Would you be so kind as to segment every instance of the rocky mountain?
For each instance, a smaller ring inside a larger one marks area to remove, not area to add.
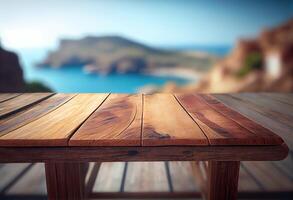
[[[198,83],[194,83],[186,86],[181,87],[173,84],[168,84],[163,88],[157,89],[157,90],[168,92],[207,92],[212,93],[241,92],[256,92],[260,91],[275,92],[293,92],[293,18],[291,20],[277,27],[264,30],[256,39],[244,39],[240,40],[232,52],[222,60],[215,64],[208,74]]]
[[[19,62],[18,56],[15,53],[4,50],[0,45],[0,92],[23,92],[25,89],[25,83],[23,77],[23,72]]]
[[[61,40],[58,49],[49,53],[46,59],[42,62],[38,64],[38,66],[45,67],[52,67],[56,68],[70,66],[82,66],[85,71],[102,74],[117,73],[155,73],[156,70],[164,68],[175,68],[180,67],[189,68],[202,71],[206,70],[215,62],[216,58],[209,55],[196,55],[173,51],[169,51],[151,47],[122,37],[114,36],[107,36],[101,37],[89,36],[84,38],[75,40],[69,39],[65,39]]]

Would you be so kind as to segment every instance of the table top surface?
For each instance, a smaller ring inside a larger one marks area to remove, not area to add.
[[[227,146],[236,145],[283,145],[283,140],[271,131],[265,128],[223,104],[212,95],[196,94],[154,94],[150,95],[136,94],[66,94],[40,93],[32,93],[20,94],[0,94],[0,146],[5,147],[10,146],[14,147],[57,146],[155,146],[208,146],[223,145]]]

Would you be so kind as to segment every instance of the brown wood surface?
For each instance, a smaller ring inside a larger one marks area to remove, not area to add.
[[[141,134],[142,112],[142,95],[133,95],[115,94],[111,94],[99,109],[96,110],[89,118],[76,132],[70,140],[68,145],[75,146],[141,146]]]
[[[22,94],[20,93],[0,93],[0,103],[1,103],[8,100],[20,95]]]
[[[68,139],[74,132],[87,118],[90,114],[94,112],[105,99],[109,94],[78,94],[77,96],[73,97],[73,99],[44,116],[22,127],[10,132],[4,136],[0,137],[0,145],[3,146],[67,146]]]
[[[238,123],[222,114],[221,112],[215,109],[207,103],[203,97],[199,95],[187,94],[179,94],[175,95],[178,100],[186,110],[200,126],[207,136],[211,145],[260,145],[265,144],[263,137],[257,135],[246,128],[245,128]],[[274,138],[267,136],[267,143],[274,143]]]
[[[127,192],[135,192],[133,191],[142,192],[164,192],[168,191],[168,182],[167,177],[165,171],[165,167],[164,163],[160,162],[131,162],[129,163],[128,164],[127,175],[126,175],[124,191]],[[154,174],[154,176],[149,176],[150,172]],[[140,174],[139,176],[137,175]]]
[[[142,134],[142,146],[178,145],[208,145],[208,141],[205,135],[195,122],[191,118],[180,105],[177,101],[172,94],[156,94],[152,95],[145,95],[144,98],[143,121]]]
[[[82,171],[82,167],[80,163],[61,163],[47,162],[45,164],[46,178],[48,197],[51,200],[79,200],[84,198],[84,179]]]
[[[251,132],[255,134],[256,137],[259,137],[259,140],[263,140],[264,145],[265,144],[272,145],[276,145],[281,144],[284,142],[281,137],[278,136],[268,129],[251,120],[237,112],[226,106],[214,97],[210,95],[199,95],[204,99],[205,99],[206,103],[216,110],[224,115],[228,118],[236,122],[241,126],[245,128]]]
[[[282,137],[288,146],[292,149],[293,149],[293,137],[291,137],[293,131],[292,127],[280,122],[276,120],[277,119],[268,113],[267,113],[260,107],[251,103],[251,102],[252,101],[248,102],[241,98],[241,94],[233,95],[233,96],[229,94],[223,94],[219,95],[212,95],[214,96],[223,103],[227,106],[234,110],[239,112],[243,115],[269,129],[278,134],[278,136]],[[291,109],[291,105],[284,104],[283,106],[289,109]],[[292,96],[292,100],[293,102],[293,98]],[[254,100],[257,101],[257,99]]]
[[[12,131],[41,117],[67,102],[69,100],[76,95],[68,94],[57,94],[45,100],[20,113],[21,114],[17,113],[7,118],[1,119],[0,120],[0,125],[1,123],[0,130],[0,136],[4,135],[11,131]]]
[[[238,183],[239,173],[240,162],[234,161],[209,161],[208,166],[208,192],[207,196],[208,196],[207,200],[236,200],[237,198]]]
[[[238,161],[245,160],[249,161],[270,160],[283,160],[288,154],[288,147],[285,144],[281,145],[247,146],[180,146],[136,147],[101,147],[97,148],[93,147],[54,147],[42,148],[34,147],[14,148],[0,147],[0,163],[15,162],[43,162],[47,160],[64,161],[69,161],[74,162],[78,161],[83,162],[95,162],[140,161],[193,161],[191,160],[200,161],[216,160],[229,161]]]
[[[50,93],[26,93],[28,94],[23,94],[21,95],[4,102],[0,103],[0,119],[8,116],[18,111],[43,100],[44,99],[54,94]]]

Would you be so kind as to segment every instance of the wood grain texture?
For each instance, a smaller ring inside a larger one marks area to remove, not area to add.
[[[81,171],[82,167],[80,163],[62,163],[46,162],[45,165],[46,178],[48,197],[49,200],[80,200],[84,198],[84,181],[83,172]]]
[[[246,103],[251,105],[255,107],[255,109],[259,110],[259,112],[261,112],[272,117],[277,121],[280,123],[284,124],[293,128],[292,121],[293,114],[292,113],[293,109],[290,105],[290,107],[286,106],[279,106],[275,103],[271,101],[266,98],[250,93],[242,93],[237,95],[233,94],[230,95],[241,99],[241,101],[245,101]]]
[[[127,173],[125,183],[125,187],[124,191],[127,192],[163,192],[169,191],[168,182],[165,169],[165,166],[163,162],[129,162],[128,165]]]
[[[109,94],[79,94],[68,102],[53,111],[42,117],[20,128],[10,132],[4,136],[0,137],[0,146],[67,146],[68,139],[71,135],[89,116],[92,113],[98,108],[108,95]]]
[[[293,93],[259,93],[259,95],[263,96],[269,99],[277,101],[290,106],[293,106]]]
[[[238,184],[239,172],[240,162],[234,161],[210,161],[208,164],[208,200],[236,200],[237,198]]]
[[[232,96],[227,94],[223,94],[219,95],[213,95],[219,100],[227,106],[238,112],[239,112],[243,115],[269,129],[276,133],[285,140],[288,145],[292,150],[293,148],[293,137],[291,137],[293,130],[293,128],[277,121],[276,121],[274,117],[263,112],[261,108],[251,104],[241,98],[241,96],[237,94]]]
[[[145,95],[144,98],[143,121],[142,136],[142,146],[150,146],[173,145],[208,145],[208,141],[206,137],[202,131],[176,100],[173,95],[169,94],[155,94],[151,95]]]
[[[269,145],[276,145],[281,144],[284,142],[281,137],[275,134],[271,131],[269,129],[265,128],[257,123],[240,114],[240,113],[226,106],[214,97],[210,95],[200,95],[206,102],[206,103],[225,116],[230,119],[236,122],[243,127],[247,129],[251,132],[255,134],[260,140],[263,140],[263,143]]]
[[[99,109],[96,110],[84,124],[80,127],[69,141],[69,145],[74,146],[140,146],[141,142],[141,130],[142,108],[142,95],[133,95],[115,94],[111,94]]]
[[[123,162],[106,162],[102,163],[99,171],[98,176],[96,180],[93,188],[93,192],[118,192],[120,191],[123,174],[125,163]]]
[[[261,138],[256,135],[229,118],[226,117],[218,111],[214,109],[206,103],[204,99],[198,95],[188,94],[178,94],[175,95],[178,100],[186,110],[200,126],[207,136],[211,145],[263,145],[264,143],[263,138]]]
[[[21,95],[21,93],[0,93],[0,103],[4,102],[5,101],[9,100],[17,96]]]
[[[288,148],[284,143],[282,145],[266,145],[256,146],[258,145],[250,146],[249,145],[243,146],[180,146],[136,147],[98,147],[100,148],[92,147],[50,147],[46,148],[32,147],[14,147],[16,148],[11,147],[7,148],[3,147],[0,148],[0,163],[7,162],[13,163],[22,162],[42,162],[51,160],[56,161],[104,162],[133,161],[194,161],[206,161],[210,160],[233,161],[237,160],[238,161],[246,160],[251,161],[283,160],[288,154]]]
[[[20,110],[28,107],[29,106],[39,102],[43,100],[48,97],[54,95],[51,93],[26,93],[28,94],[23,94],[12,99],[4,102],[0,103],[0,119],[1,119],[19,111]]]
[[[260,183],[262,187],[265,191],[289,191],[293,189],[292,187],[293,185],[293,181],[290,177],[285,174],[270,162],[253,162],[247,161],[249,162],[242,162],[244,167],[257,179],[258,183]]]
[[[199,191],[198,181],[192,176],[191,175],[192,168],[190,162],[179,162],[174,161],[172,162],[168,162],[169,164],[171,179],[173,188],[173,192],[194,191],[192,192]]]
[[[7,118],[1,119],[0,120],[0,125],[1,123],[0,130],[0,136],[7,134],[7,133],[16,129],[35,120],[48,113],[55,109],[69,100],[76,95],[70,94],[57,94],[45,100],[20,113],[17,113]]]

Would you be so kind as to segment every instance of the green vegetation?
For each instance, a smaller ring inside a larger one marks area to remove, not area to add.
[[[33,92],[31,93],[36,92],[53,92],[52,89],[51,89],[42,83],[38,81],[34,81],[30,82],[26,82],[25,88],[25,92]]]
[[[252,71],[261,69],[263,65],[262,56],[259,52],[254,52],[252,53],[251,53],[245,58],[244,65],[236,74],[237,77],[242,78],[244,77]]]

